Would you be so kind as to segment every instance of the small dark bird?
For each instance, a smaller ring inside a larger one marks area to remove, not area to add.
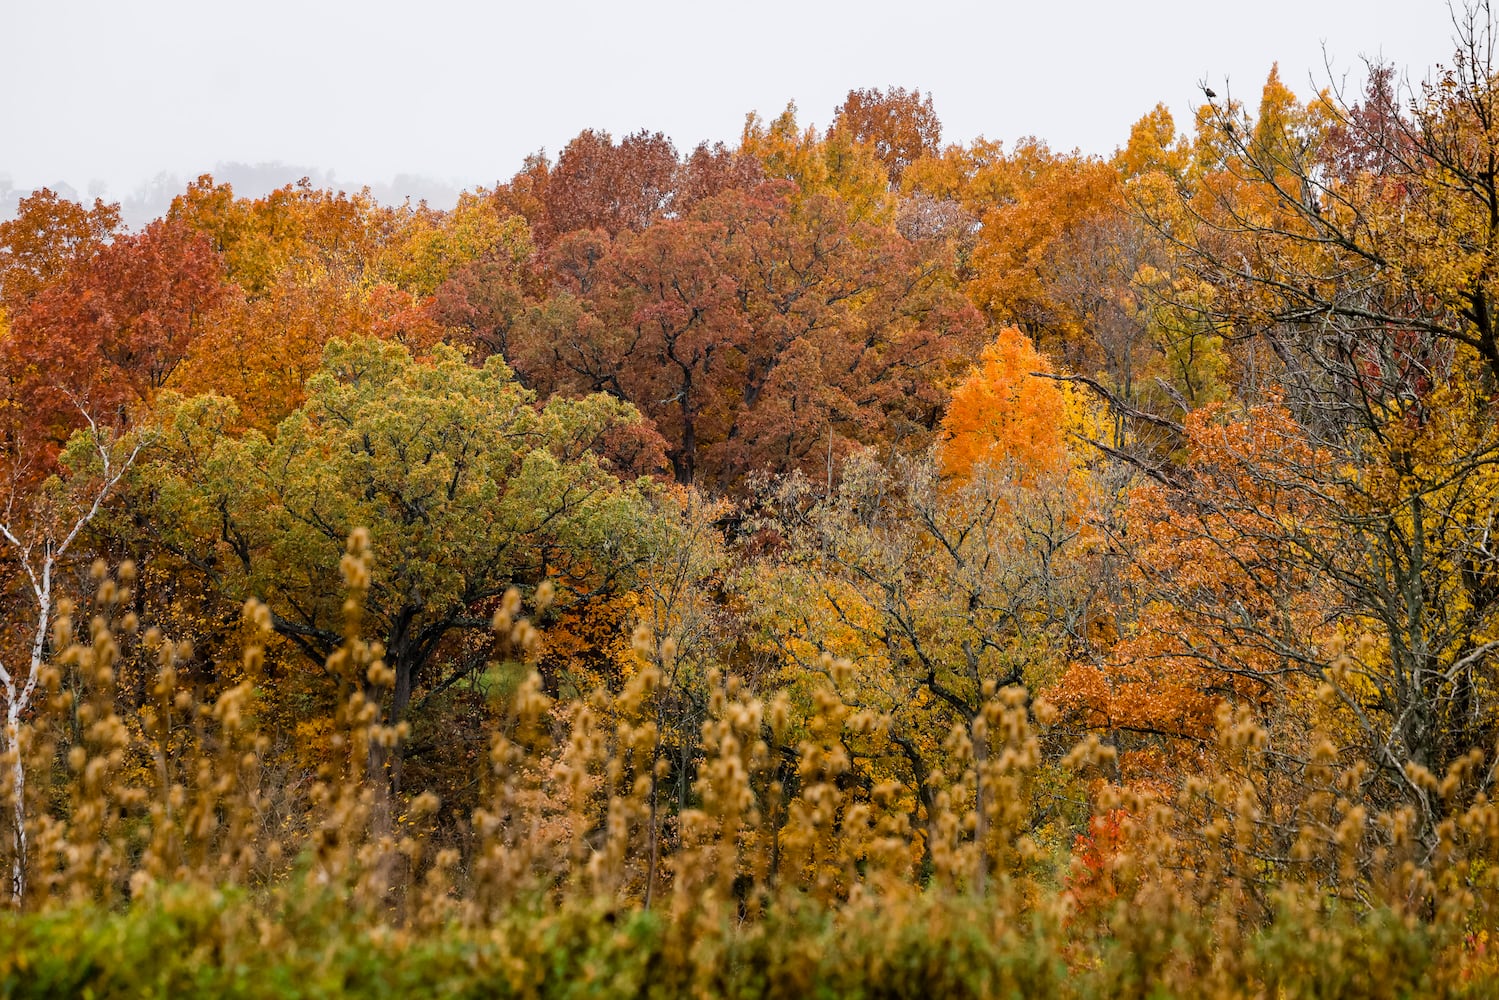
[[[1216,99],[1217,94],[1210,88],[1206,88],[1205,86],[1204,91],[1205,96],[1210,100]]]

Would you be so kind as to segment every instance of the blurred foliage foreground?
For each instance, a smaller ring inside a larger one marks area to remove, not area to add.
[[[345,556],[344,640],[327,665],[342,682],[334,750],[306,792],[306,815],[282,816],[255,706],[271,621],[264,604],[245,605],[242,680],[208,698],[178,675],[180,647],[128,614],[134,566],[109,574],[99,563],[92,616],[64,603],[52,636],[60,653],[41,677],[47,703],[22,742],[41,802],[27,847],[25,899],[0,916],[0,996],[30,996],[1487,996],[1499,981],[1491,947],[1498,817],[1481,790],[1452,812],[1463,833],[1435,856],[1399,829],[1410,816],[1349,813],[1337,822],[1306,825],[1294,861],[1266,856],[1252,806],[1264,777],[1265,733],[1245,714],[1219,716],[1216,751],[1226,763],[1215,779],[1158,795],[1097,783],[1094,816],[1072,843],[1047,836],[1046,810],[1113,764],[1113,750],[1090,737],[1053,765],[1042,751],[1057,710],[1020,688],[987,686],[981,712],[947,739],[952,764],[925,830],[914,830],[895,786],[851,781],[845,741],[885,739],[883,720],[848,706],[849,665],[833,661],[810,714],[797,722],[785,694],[763,701],[733,679],[715,675],[690,806],[670,813],[661,801],[662,737],[654,718],[666,655],[637,634],[637,669],[619,696],[550,699],[534,671],[494,699],[497,722],[471,813],[443,824],[436,795],[398,795],[370,763],[406,733],[380,722],[378,690],[392,683],[381,646],[360,637],[371,574],[367,535],[356,531]],[[146,652],[155,659],[150,708],[127,721],[116,713],[117,667]],[[512,591],[493,617],[497,641],[516,666],[532,657],[538,636]],[[1328,761],[1301,789],[1303,814],[1332,816],[1343,775]],[[1387,831],[1378,850],[1366,850],[1365,827]]]

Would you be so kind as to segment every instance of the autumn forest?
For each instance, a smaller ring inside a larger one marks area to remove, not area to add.
[[[559,152],[441,208],[298,184],[249,198],[205,174],[146,226],[124,227],[118,205],[33,191],[0,228],[0,972],[8,996],[1486,996],[1499,987],[1499,71],[1487,7],[1457,11],[1452,60],[1415,83],[1376,61],[1354,89],[1295,93],[1275,68],[1251,94],[1200,89],[1193,121],[1149,109],[1111,157],[945,135],[931,94],[899,87],[850,90],[825,130],[783,113],[748,116],[739,137],[683,151],[662,133],[582,131]]]

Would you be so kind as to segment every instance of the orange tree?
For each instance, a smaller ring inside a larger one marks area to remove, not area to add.
[[[0,305],[12,311],[24,306],[41,291],[87,261],[110,242],[121,225],[119,206],[106,204],[96,199],[91,209],[61,197],[43,187],[18,201],[14,218],[0,222]]]

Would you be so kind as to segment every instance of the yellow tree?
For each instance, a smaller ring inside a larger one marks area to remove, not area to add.
[[[1113,158],[1113,165],[1127,181],[1158,171],[1173,181],[1185,176],[1190,160],[1190,149],[1184,137],[1178,135],[1173,117],[1165,104],[1158,104],[1133,125],[1126,146],[1118,151]]]
[[[326,274],[355,287],[374,282],[377,256],[399,221],[396,210],[380,206],[367,191],[351,194],[314,188],[308,180],[285,186],[257,199],[235,198],[231,185],[217,184],[205,174],[174,200],[168,217],[181,219],[208,234],[224,257],[229,277],[253,297],[263,294],[273,285],[288,279],[310,280]]]
[[[741,138],[740,150],[759,161],[766,179],[792,181],[797,186],[797,202],[820,195],[838,197],[846,206],[851,221],[889,223],[894,210],[886,167],[872,145],[859,140],[852,130],[834,130],[824,137],[813,127],[802,128],[797,124],[795,104],[790,104],[781,114],[768,123],[752,112],[747,118]]]
[[[1055,680],[1055,665],[1085,647],[1096,614],[1096,537],[1087,529],[1089,493],[1078,494],[1065,470],[1023,470],[1013,461],[979,465],[961,480],[944,479],[934,454],[882,463],[868,452],[851,456],[831,494],[798,475],[779,482],[761,500],[768,517],[760,526],[780,540],[778,546],[739,577],[756,647],[777,664],[798,705],[810,712],[818,687],[831,677],[847,703],[881,720],[876,738],[848,745],[863,782],[899,782],[913,826],[924,827],[940,813],[938,798],[946,793],[983,797],[953,753],[952,739],[972,737],[978,754],[984,705],[1000,688],[1024,686],[1037,690]]]
[[[1492,312],[1497,279],[1492,248],[1499,246],[1499,181],[1488,166],[1499,153],[1499,113],[1489,25],[1473,11],[1461,17],[1456,65],[1401,110],[1386,75],[1375,73],[1362,103],[1349,105],[1327,97],[1299,109],[1273,74],[1255,123],[1231,99],[1210,97],[1200,183],[1184,190],[1172,216],[1156,220],[1177,267],[1213,292],[1195,299],[1196,316],[1233,336],[1246,412],[1219,425],[1189,420],[1187,465],[1154,469],[1161,497],[1144,535],[1176,542],[1140,561],[1181,625],[1217,639],[1176,643],[1177,652],[1218,672],[1220,697],[1246,679],[1279,701],[1298,677],[1324,690],[1337,706],[1352,752],[1374,763],[1360,792],[1377,804],[1408,806],[1427,849],[1441,845],[1448,803],[1434,785],[1471,752],[1493,746],[1499,710],[1488,675],[1499,617],[1491,536],[1499,501],[1499,443],[1491,410],[1499,380],[1499,332]]]
[[[1190,232],[1193,222],[1181,204],[1197,182],[1192,170],[1192,146],[1187,138],[1176,133],[1174,119],[1162,104],[1134,124],[1126,147],[1116,153],[1112,164],[1120,174],[1127,211],[1146,246],[1131,277],[1140,337],[1125,344],[1125,363],[1115,367],[1121,374],[1114,384],[1126,405],[1176,420],[1192,409],[1223,400],[1228,396],[1230,367],[1225,324],[1204,316],[1200,305],[1215,295],[1213,286],[1184,267],[1142,221],[1169,222],[1176,232]],[[1133,442],[1136,455],[1152,449],[1160,455],[1181,444],[1179,438],[1156,424],[1148,442]],[[1115,447],[1131,447],[1123,438],[1129,426],[1122,421],[1116,428]]]
[[[461,268],[476,261],[499,258],[516,265],[530,257],[533,249],[529,228],[522,216],[503,216],[489,191],[462,192],[454,209],[439,212],[421,204],[398,224],[376,259],[377,271],[384,282],[420,298],[431,297],[440,285]]]

